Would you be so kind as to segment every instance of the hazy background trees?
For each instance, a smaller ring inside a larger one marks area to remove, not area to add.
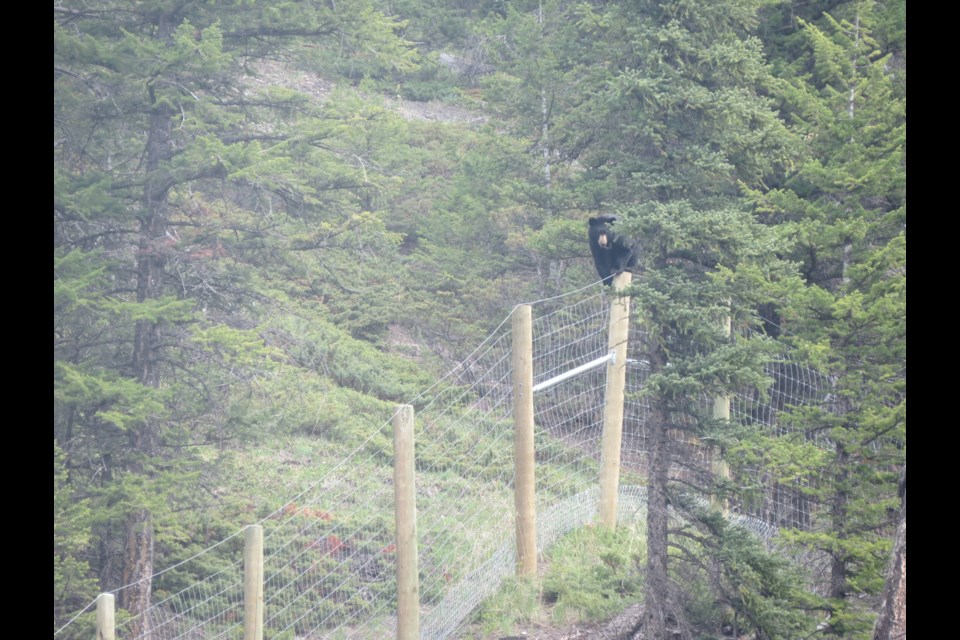
[[[905,3],[843,2],[465,2],[210,3],[158,0],[127,3],[61,1],[54,6],[55,627],[99,591],[139,582],[119,605],[135,613],[150,599],[150,574],[231,532],[247,519],[248,501],[228,486],[235,453],[292,432],[321,434],[344,443],[361,429],[355,417],[409,396],[473,348],[516,302],[552,295],[594,281],[585,235],[588,216],[613,211],[642,243],[642,267],[634,281],[637,317],[648,326],[649,400],[657,409],[651,511],[679,498],[665,472],[679,441],[667,424],[723,442],[733,436],[687,400],[698,392],[721,393],[759,379],[762,344],[728,338],[721,329],[728,314],[739,329],[758,325],[760,308],[785,342],[834,381],[830,402],[792,416],[787,439],[737,433],[737,443],[787,484],[802,480],[806,497],[831,514],[822,529],[792,534],[794,542],[832,555],[829,599],[795,606],[830,612],[831,632],[847,638],[867,634],[874,612],[857,598],[880,593],[898,509],[896,482],[905,454]],[[650,527],[647,605],[656,633],[683,608],[683,595],[667,588],[670,543],[695,555],[690,530],[670,539],[664,524]],[[728,594],[725,601],[770,635],[789,634],[790,618]],[[697,534],[718,558],[725,534],[706,515]],[[728,537],[729,569],[746,557],[758,571],[762,561]],[[417,107],[427,100],[448,110],[440,119]],[[730,490],[702,477],[703,491]]]

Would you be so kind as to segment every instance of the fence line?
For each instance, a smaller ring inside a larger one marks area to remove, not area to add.
[[[514,487],[518,484],[512,458],[514,395],[511,382],[513,329],[505,320],[468,358],[418,398],[416,471],[418,488],[416,522],[419,544],[419,637],[441,639],[453,633],[472,610],[514,571]],[[391,419],[372,431],[366,440],[294,499],[258,523],[264,529],[263,624],[274,637],[384,638],[399,632],[396,566],[399,550],[395,537],[394,480],[382,462],[394,456],[390,443],[395,430]],[[533,556],[568,531],[595,518],[600,503],[601,449],[606,371],[587,367],[609,357],[610,295],[600,286],[534,304],[530,389],[539,391],[532,399],[536,475],[533,480],[536,528]],[[242,552],[236,534],[189,560],[156,576],[155,593],[166,592],[144,613],[143,638],[239,637],[245,617]],[[631,326],[624,356],[614,361],[625,370],[626,401],[621,403],[624,427],[616,464],[627,472],[626,483],[614,489],[613,509],[617,519],[640,512],[646,497],[638,483],[645,470],[646,406],[639,393],[649,370],[636,351],[643,329]],[[821,375],[785,358],[767,368],[775,383],[765,398],[751,391],[730,397],[730,419],[756,422],[780,433],[779,414],[791,405],[821,403],[829,387]],[[732,505],[732,520],[763,536],[772,536],[778,526],[805,526],[810,524],[811,508],[800,492],[774,487],[752,503]],[[201,580],[170,590],[200,558],[221,568]],[[689,445],[707,464],[716,455],[703,445]],[[72,632],[83,611],[54,636],[80,637]],[[118,637],[126,639],[126,623],[119,624]]]

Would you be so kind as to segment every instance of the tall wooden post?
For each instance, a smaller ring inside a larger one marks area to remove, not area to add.
[[[398,640],[419,640],[419,588],[417,534],[416,525],[414,431],[414,408],[410,405],[397,405],[393,419],[394,457],[394,478],[396,541],[397,603],[398,616],[397,633]]]
[[[627,341],[629,329],[630,298],[617,296],[611,301],[608,342],[609,349],[615,352],[615,359],[607,366],[600,477],[600,504],[599,511],[600,523],[613,529],[616,525],[624,408],[624,393],[627,358]],[[613,291],[617,292],[630,285],[633,275],[627,271],[614,276]]]
[[[726,480],[730,478],[730,472],[729,467],[723,457],[723,452],[715,447],[711,447],[711,465],[713,473],[718,477]],[[729,395],[723,394],[714,398],[713,418],[717,420],[729,420],[731,409],[731,400]],[[730,507],[726,500],[719,500],[715,494],[711,498],[712,506],[721,511],[726,515]],[[732,321],[729,315],[723,320],[727,337],[732,336]]]
[[[96,636],[97,640],[115,640],[115,598],[113,594],[107,593],[100,593],[96,600]]]
[[[517,551],[517,574],[523,576],[535,576],[537,571],[535,490],[534,451],[534,432],[532,338],[532,311],[530,305],[519,305],[513,312],[512,324],[514,425],[515,499]]]
[[[245,528],[244,538],[244,640],[263,640],[264,596],[263,531],[262,525],[250,525]]]

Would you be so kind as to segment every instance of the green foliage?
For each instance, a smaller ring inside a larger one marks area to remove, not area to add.
[[[64,544],[55,544],[63,578],[54,623],[90,588],[81,578],[86,557],[103,590],[143,577],[238,527],[238,502],[215,491],[228,448],[271,425],[269,403],[280,395],[271,382],[296,378],[287,363],[301,358],[303,346],[323,342],[319,357],[330,371],[300,368],[306,386],[332,388],[337,408],[330,420],[375,403],[365,393],[398,399],[423,380],[416,365],[355,339],[385,335],[382,306],[386,288],[367,291],[368,306],[341,285],[345,275],[367,279],[393,257],[399,238],[387,231],[376,208],[377,196],[396,185],[377,153],[384,142],[403,133],[395,120],[345,89],[323,103],[260,78],[271,70],[263,60],[281,50],[303,65],[355,63],[364,74],[404,73],[413,69],[412,49],[395,33],[402,26],[363,0],[349,1],[336,7],[284,2],[215,5],[199,2],[119,10],[111,2],[60,5],[54,12],[55,71],[54,248],[55,354],[54,435],[72,472],[57,480],[57,492],[89,507],[91,517],[62,513]],[[308,301],[321,295],[329,308],[319,311],[318,330],[289,345],[271,338],[281,329],[284,305]],[[289,409],[302,429],[322,410],[324,399],[313,393]],[[148,531],[146,555],[124,550],[125,527],[145,527]],[[204,568],[188,565],[166,579],[177,582]],[[351,439],[360,428],[340,422],[343,439]]]
[[[757,637],[784,640],[801,637],[812,632],[819,621],[807,612],[823,605],[819,599],[803,590],[799,569],[777,552],[765,549],[762,542],[752,533],[728,523],[717,513],[701,513],[695,527],[707,536],[696,535],[691,527],[677,543],[677,548],[692,561],[684,564],[678,571],[684,584],[690,585],[685,605],[692,625],[706,638],[719,638],[733,630],[736,637],[751,630]]]
[[[546,616],[551,616],[556,624],[602,620],[622,610],[640,596],[642,585],[640,568],[645,558],[643,541],[634,527],[627,526],[612,530],[601,527],[587,527],[570,533],[548,549],[544,556],[544,573],[541,579],[508,578],[495,596],[488,599],[475,616],[484,634],[508,635],[522,625],[546,621]]]
[[[423,437],[418,436],[417,457],[416,463],[419,469],[441,472],[450,472],[454,477],[472,478],[479,482],[487,480],[495,481],[509,479],[513,471],[513,452],[509,447],[491,446],[489,440],[499,441],[511,437],[509,429],[513,425],[494,422],[483,416],[466,413],[466,418],[441,416],[434,417],[429,414],[423,415]],[[476,455],[464,456],[463,451],[473,451]]]
[[[284,351],[298,368],[331,379],[339,386],[384,400],[400,401],[414,396],[420,390],[426,387],[429,381],[422,369],[413,362],[401,356],[385,353],[368,343],[353,338],[329,321],[322,318],[308,321],[305,313],[299,317],[292,314],[279,317],[270,322],[269,329],[274,335],[274,340],[284,346]]]
[[[623,526],[613,531],[603,527],[586,527],[567,536],[550,549],[547,559],[548,569],[543,579],[543,600],[548,603],[554,603],[553,616],[560,621],[577,620],[598,620],[606,618],[623,609],[641,594],[640,567],[645,560],[644,546],[635,529]]]
[[[816,508],[812,530],[790,532],[785,537],[793,543],[825,553],[830,562],[830,632],[837,637],[870,637],[872,616],[862,597],[879,593],[895,518],[897,478],[905,459],[906,437],[905,123],[904,75],[895,60],[906,52],[890,17],[903,8],[901,2],[882,7],[870,1],[839,4],[830,14],[806,17],[781,62],[791,69],[775,86],[794,129],[805,143],[805,156],[781,187],[765,194],[751,193],[761,211],[795,241],[792,256],[800,261],[807,286],[793,293],[781,306],[783,320],[801,357],[821,371],[833,386],[823,404],[793,409],[783,418],[790,431],[782,438],[757,443],[763,461],[780,483],[795,483]]]
[[[791,266],[779,258],[787,247],[776,233],[761,225],[741,195],[747,189],[765,190],[765,183],[780,181],[794,154],[794,143],[764,89],[774,83],[759,40],[750,33],[757,24],[757,3],[677,3],[604,6],[581,10],[576,37],[584,48],[582,65],[600,59],[586,71],[570,66],[582,85],[565,112],[567,129],[578,132],[576,140],[555,142],[574,150],[583,170],[573,177],[573,187],[584,206],[620,213],[620,229],[638,241],[639,263],[630,292],[638,321],[647,332],[638,357],[650,364],[642,395],[650,407],[649,457],[646,598],[648,633],[658,638],[668,616],[682,613],[675,608],[687,581],[674,588],[667,567],[695,563],[691,557],[668,555],[667,504],[679,505],[681,490],[712,494],[723,486],[702,471],[682,489],[670,480],[686,462],[682,441],[727,442],[726,425],[712,418],[699,399],[767,385],[762,368],[770,350],[764,339],[731,338],[725,331],[725,317],[732,316],[739,324],[754,324],[757,304],[772,299],[792,275]],[[768,587],[760,579],[742,584],[748,598],[765,599]]]
[[[476,620],[484,634],[495,634],[499,636],[510,633],[519,625],[537,621],[541,616],[540,584],[536,581],[522,578],[511,577],[506,579],[496,594],[487,599],[475,615]]]
[[[64,453],[55,440],[54,445],[54,559],[53,580],[55,613],[54,628],[58,628],[58,621],[89,604],[97,594],[96,580],[83,554],[90,543],[90,525],[92,517],[89,499],[77,499],[71,486]],[[92,620],[86,620],[77,624],[77,634],[93,634]]]
[[[641,244],[641,266],[633,281],[634,310],[648,328],[646,400],[659,414],[785,487],[797,487],[815,507],[812,531],[789,533],[790,542],[832,554],[842,595],[827,604],[801,601],[769,557],[718,524],[703,529],[703,544],[669,560],[688,598],[688,614],[715,634],[731,615],[773,638],[808,630],[797,609],[829,606],[834,635],[858,638],[869,626],[868,598],[880,585],[897,472],[905,453],[905,3],[838,2],[806,6],[751,0],[721,3],[461,2],[399,0],[382,10],[369,0],[330,3],[161,3],[151,7],[65,1],[54,14],[55,627],[122,577],[127,518],[147,506],[156,529],[156,569],[182,560],[286,500],[315,474],[361,443],[379,464],[392,457],[388,432],[369,432],[388,417],[391,403],[417,396],[441,361],[454,362],[471,351],[517,301],[546,297],[595,280],[584,238],[587,216],[614,210]],[[755,325],[762,304],[774,304],[798,354],[834,382],[829,405],[782,411],[779,439],[711,419],[692,398],[763,387],[762,363],[772,348],[768,340],[729,340],[721,328],[727,315],[739,329]],[[544,586],[559,617],[607,615],[638,590],[636,539],[592,530],[559,546]],[[473,461],[452,452],[479,448],[498,425],[450,426],[440,417],[418,454],[418,467],[439,500],[463,490],[470,477],[489,483],[487,509],[504,509],[511,460],[492,449]],[[410,120],[375,92],[483,106],[487,126]],[[474,86],[437,65],[438,51],[466,53],[495,67]],[[157,593],[171,593],[218,563],[216,553],[166,573]],[[696,481],[701,492],[741,492],[744,503],[768,488],[755,475],[741,483]],[[520,583],[492,612],[520,602],[521,619],[533,619],[540,588]],[[578,491],[587,480],[555,464],[537,472],[561,493]],[[359,610],[355,580],[344,574],[342,600]],[[370,466],[356,482],[384,482],[383,468]],[[570,452],[552,443],[539,452],[561,462]],[[802,265],[804,288],[784,258]],[[715,561],[721,573],[697,568]]]

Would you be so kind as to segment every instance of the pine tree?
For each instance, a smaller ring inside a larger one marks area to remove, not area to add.
[[[55,441],[54,446],[54,568],[53,575],[55,620],[55,631],[57,621],[86,605],[96,594],[96,582],[90,575],[88,563],[82,559],[82,552],[90,543],[90,521],[92,516],[88,499],[75,499],[64,464],[64,454]],[[94,629],[86,629],[87,633],[92,634]]]
[[[897,477],[905,454],[906,388],[905,363],[906,312],[905,303],[905,101],[903,69],[891,63],[898,54],[895,41],[876,40],[874,26],[896,35],[886,20],[892,13],[870,1],[844,4],[817,22],[801,22],[807,48],[785,65],[788,70],[777,92],[784,97],[784,109],[807,146],[805,159],[779,189],[756,195],[761,207],[792,236],[807,285],[782,312],[789,340],[833,385],[821,406],[791,411],[793,452],[813,453],[804,457],[806,492],[820,507],[814,530],[793,532],[793,540],[824,552],[830,557],[830,628],[837,637],[865,637],[870,629],[870,613],[857,606],[858,596],[880,592],[889,540],[895,526]]]
[[[292,2],[242,3],[168,2],[117,3],[61,2],[54,7],[55,77],[55,238],[55,440],[66,454],[65,465],[95,479],[79,495],[98,499],[99,566],[94,567],[104,589],[125,585],[118,605],[135,615],[148,607],[157,553],[156,534],[182,525],[170,514],[174,501],[194,502],[189,486],[201,467],[194,447],[233,436],[221,427],[231,389],[250,374],[250,363],[266,354],[264,341],[253,331],[258,294],[252,285],[256,265],[273,259],[280,268],[289,267],[291,253],[335,249],[333,238],[373,217],[359,208],[364,192],[375,189],[362,162],[345,162],[359,142],[349,136],[364,129],[362,112],[340,113],[311,104],[296,92],[255,84],[254,75],[264,57],[283,54],[304,64],[323,65],[346,53],[367,70],[410,67],[406,45],[394,34],[398,25],[361,0],[322,6]],[[128,631],[133,636],[147,632],[141,616]],[[385,236],[379,220],[368,226]],[[350,118],[362,126],[346,128]]]
[[[747,386],[763,386],[763,340],[731,339],[723,319],[732,315],[738,325],[754,322],[756,308],[770,282],[789,277],[790,268],[778,260],[776,235],[757,221],[741,196],[744,187],[761,189],[765,181],[778,176],[790,157],[790,138],[763,90],[773,82],[758,40],[750,34],[757,22],[758,3],[731,3],[644,3],[628,6],[578,4],[575,10],[581,56],[577,69],[579,99],[563,113],[567,138],[560,154],[575,159],[580,168],[571,187],[583,208],[621,213],[621,229],[638,240],[641,265],[630,294],[646,336],[638,357],[649,367],[642,394],[648,412],[648,513],[644,635],[650,638],[667,638],[674,619],[681,624],[686,595],[672,586],[670,546],[686,549],[693,532],[670,524],[669,510],[682,509],[696,521],[699,509],[689,496],[717,492],[717,478],[684,462],[692,441],[725,442],[728,426],[711,418],[711,405],[702,401]],[[762,633],[774,634],[775,616],[754,616]]]
[[[647,407],[649,462],[645,638],[667,638],[668,620],[680,620],[687,595],[672,586],[670,545],[683,550],[687,567],[697,566],[696,553],[720,553],[722,534],[688,494],[714,495],[724,483],[684,459],[701,437],[716,443],[731,442],[731,426],[715,420],[703,400],[743,386],[763,385],[763,340],[729,339],[723,319],[732,316],[738,326],[751,325],[772,281],[790,278],[791,269],[777,258],[787,250],[772,230],[758,223],[743,195],[779,182],[795,156],[797,144],[778,117],[769,89],[776,83],[755,35],[761,3],[542,3],[515,3],[484,27],[502,44],[499,67],[510,73],[490,80],[491,96],[505,104],[517,131],[531,140],[530,154],[543,159],[544,174],[526,178],[546,193],[538,206],[552,211],[542,230],[531,236],[531,243],[549,239],[552,255],[562,255],[569,228],[581,242],[588,212],[620,213],[619,229],[636,237],[642,262],[629,295],[647,335],[638,357],[649,368],[642,393]],[[730,579],[714,582],[719,598],[743,614],[764,634],[787,638],[798,630],[799,618],[784,612],[798,601],[762,605],[763,593],[782,592],[735,578],[743,566],[763,567],[761,580],[776,580],[775,562],[765,563],[737,544],[729,543],[743,557],[720,563]],[[668,519],[669,510],[684,509],[695,525],[677,530]]]

